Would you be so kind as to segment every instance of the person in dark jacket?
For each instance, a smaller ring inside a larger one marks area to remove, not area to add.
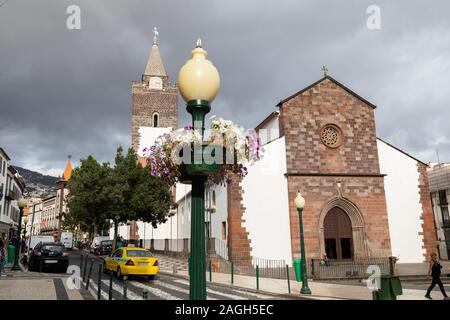
[[[0,239],[0,278],[3,271],[4,267],[4,266],[6,259],[6,254],[5,245],[2,239]]]
[[[431,299],[432,299],[430,295],[431,292],[436,285],[436,284],[440,287],[441,292],[446,300],[448,299],[444,286],[440,278],[441,274],[441,271],[442,267],[437,257],[437,253],[431,253],[431,259],[429,267],[428,277],[432,276],[432,282],[425,296],[426,298]]]

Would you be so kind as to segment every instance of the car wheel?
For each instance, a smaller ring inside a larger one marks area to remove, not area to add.
[[[147,280],[150,281],[155,279],[155,275],[149,275],[148,277],[147,275]]]
[[[123,276],[121,272],[121,270],[119,266],[117,269],[116,275],[117,279],[121,280]]]

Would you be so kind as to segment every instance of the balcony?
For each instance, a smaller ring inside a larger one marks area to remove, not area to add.
[[[20,197],[19,196],[14,190],[7,190],[6,193],[5,198],[8,200],[16,200]]]

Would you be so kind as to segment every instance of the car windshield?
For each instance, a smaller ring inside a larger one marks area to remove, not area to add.
[[[63,252],[65,249],[65,247],[60,245],[43,245],[41,250],[43,251],[58,252]]]
[[[150,251],[142,250],[127,250],[126,253],[127,257],[153,257],[152,253]]]

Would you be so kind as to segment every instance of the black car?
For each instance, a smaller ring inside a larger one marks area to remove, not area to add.
[[[99,246],[98,247],[94,249],[96,254],[101,255],[109,255],[112,251],[112,247],[113,241],[111,240],[103,240],[105,241],[101,241]]]
[[[66,272],[69,264],[69,252],[62,243],[54,243],[48,242],[44,243],[40,242],[32,251],[28,263],[28,271],[42,271],[51,269]]]

